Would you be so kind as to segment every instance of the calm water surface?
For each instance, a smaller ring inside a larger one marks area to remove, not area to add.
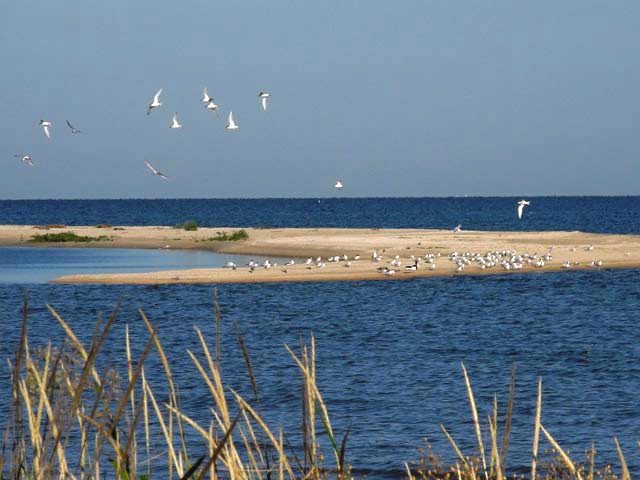
[[[464,362],[469,371],[483,420],[490,412],[494,392],[504,410],[511,366],[516,364],[518,375],[510,466],[526,469],[530,462],[536,378],[543,377],[543,424],[578,460],[593,441],[601,458],[615,462],[613,435],[617,435],[636,474],[640,471],[634,444],[640,437],[640,330],[637,326],[640,308],[640,272],[631,270],[420,279],[408,281],[237,285],[218,285],[223,321],[223,375],[228,385],[251,397],[249,381],[231,323],[237,320],[251,353],[262,398],[262,409],[271,427],[284,426],[294,444],[299,443],[299,374],[282,345],[298,346],[301,338],[315,334],[318,353],[318,381],[339,437],[352,424],[348,457],[358,473],[367,472],[374,478],[402,475],[403,462],[415,458],[425,436],[448,459],[453,458],[438,425],[443,422],[466,452],[473,452],[475,440],[459,363]],[[467,229],[516,230],[574,230],[628,233],[640,233],[640,197],[534,198],[521,223],[516,220],[514,198],[262,200],[194,200],[50,201],[0,202],[0,223],[141,224],[171,225],[191,218],[203,225],[264,226],[451,227],[459,222]],[[51,303],[87,342],[98,314],[108,314],[120,299],[124,304],[105,349],[104,364],[115,364],[122,358],[124,325],[130,325],[137,356],[148,338],[136,310],[142,307],[156,326],[176,372],[185,410],[196,418],[205,418],[210,400],[184,350],[199,350],[191,325],[199,326],[213,343],[212,285],[146,286],[54,285],[41,282],[54,272],[174,268],[217,265],[226,260],[207,253],[155,251],[0,249],[0,360],[8,357],[17,345],[23,291],[30,291],[30,345],[62,341],[63,335],[45,307]],[[0,408],[7,403],[6,365],[1,361]],[[160,366],[154,354],[147,360],[149,372]]]

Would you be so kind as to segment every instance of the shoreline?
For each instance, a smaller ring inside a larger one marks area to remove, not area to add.
[[[598,234],[579,232],[526,232],[466,231],[456,232],[441,230],[399,229],[295,228],[258,229],[244,228],[249,236],[246,240],[220,242],[211,240],[218,232],[233,233],[238,228],[199,228],[195,232],[166,227],[109,227],[67,226],[45,230],[28,225],[0,225],[0,246],[60,248],[111,248],[204,250],[221,254],[268,256],[296,259],[294,266],[277,265],[269,269],[257,268],[252,271],[241,265],[235,270],[224,268],[209,268],[120,274],[116,273],[71,275],[55,278],[54,283],[162,284],[245,283],[324,281],[349,281],[387,279],[405,279],[436,276],[499,274],[593,269],[589,263],[602,261],[602,268],[640,268],[640,235]],[[483,254],[487,251],[515,250],[519,254],[553,255],[541,268],[525,264],[520,270],[504,270],[499,266],[483,270],[473,263],[460,272],[456,272],[456,265],[448,257],[453,251]],[[29,241],[33,234],[69,232],[83,236],[108,238],[99,241],[54,243]],[[423,258],[426,254],[441,255],[435,260],[436,270],[429,270],[425,262],[416,271],[406,272],[405,267],[413,262],[412,256]],[[325,266],[303,265],[298,259],[322,257]],[[376,270],[385,266],[396,269],[396,275],[386,276]],[[351,261],[327,262],[327,257],[347,255]],[[372,262],[371,255],[374,250],[384,257],[382,261]],[[389,263],[398,255],[402,266],[392,267]],[[569,268],[562,268],[565,261],[573,265]],[[354,255],[360,255],[360,261],[353,260]]]

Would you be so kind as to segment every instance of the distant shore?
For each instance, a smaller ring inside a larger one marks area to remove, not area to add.
[[[550,253],[552,257],[541,269],[526,264],[519,272],[538,272],[563,270],[563,263],[571,262],[569,270],[592,269],[591,262],[602,262],[601,268],[640,268],[640,235],[598,234],[578,232],[534,232],[452,231],[409,229],[359,229],[317,228],[245,229],[248,239],[233,241],[216,241],[220,233],[230,235],[239,230],[235,228],[199,228],[195,231],[158,226],[91,227],[85,226],[53,226],[46,229],[34,226],[0,225],[0,246],[31,246],[61,248],[101,248],[194,249],[222,253],[282,257],[296,259],[295,266],[278,265],[269,269],[257,268],[252,272],[244,265],[235,270],[228,268],[215,268],[120,274],[95,274],[69,275],[55,279],[57,283],[163,284],[168,283],[232,283],[371,280],[380,279],[405,279],[430,276],[509,273],[498,266],[484,270],[473,264],[458,273],[448,257],[453,251],[480,253],[491,251],[514,250],[519,254],[525,253],[543,255]],[[98,241],[53,243],[31,241],[35,234],[72,232],[76,235],[102,239]],[[414,271],[406,271],[404,267],[414,262],[410,256],[421,257],[429,253],[441,255],[435,260],[436,268],[432,271],[423,263]],[[397,255],[402,263],[393,276],[384,276],[377,269],[388,266]],[[350,262],[326,262],[327,257],[347,255]],[[372,262],[371,255],[374,250],[384,257],[381,262]],[[322,257],[325,266],[316,266],[315,257]],[[307,266],[300,259],[312,258],[315,262]],[[357,255],[361,256],[359,260],[352,260]]]

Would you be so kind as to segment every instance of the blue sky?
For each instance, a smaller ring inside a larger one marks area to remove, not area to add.
[[[240,2],[117,0],[70,0],[55,2],[27,1],[4,3],[0,20],[1,103],[0,130],[0,198],[244,197],[334,196],[333,183],[338,177],[345,183],[344,196],[375,196],[639,194],[640,70],[636,48],[640,41],[640,2],[576,0],[525,2],[479,0],[457,1],[410,0],[399,2],[332,0],[318,2],[249,0]],[[204,109],[200,100],[205,84],[223,112],[219,119]],[[146,106],[156,89],[164,87],[163,106],[146,117]],[[152,177],[143,164],[146,158],[172,178],[168,182]],[[270,110],[262,113],[257,96],[260,89],[272,92]],[[24,152],[30,153],[37,165],[29,170],[12,155]],[[233,109],[240,131],[224,131],[228,109]],[[55,123],[50,142],[37,123],[42,117]],[[172,113],[177,112],[185,128],[175,132],[168,127]],[[89,132],[85,135],[71,135],[63,120]]]

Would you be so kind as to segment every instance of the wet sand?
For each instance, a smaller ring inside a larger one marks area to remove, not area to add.
[[[55,279],[59,283],[107,283],[130,284],[191,283],[237,283],[301,281],[344,281],[386,279],[405,279],[428,276],[511,273],[499,267],[483,270],[474,264],[456,274],[454,263],[447,258],[451,251],[485,253],[489,251],[514,250],[519,254],[525,253],[542,255],[550,252],[553,258],[541,268],[525,265],[518,273],[566,270],[561,266],[565,261],[581,263],[567,270],[594,269],[589,264],[593,261],[603,261],[602,268],[640,268],[640,235],[616,235],[575,232],[506,232],[464,231],[456,233],[440,230],[398,229],[338,229],[318,228],[246,229],[249,239],[232,242],[221,242],[210,240],[219,232],[233,233],[237,228],[200,228],[193,233],[168,227],[135,227],[101,228],[76,226],[43,230],[30,226],[0,225],[0,246],[31,246],[61,248],[159,248],[196,249],[224,253],[296,258],[296,264],[292,266],[279,265],[268,269],[258,268],[251,272],[248,267],[240,266],[236,270],[219,268],[182,270],[124,274],[71,275]],[[31,236],[37,233],[56,233],[68,231],[92,237],[107,236],[107,240],[85,243],[30,243]],[[344,262],[326,262],[326,267],[306,266],[300,259],[321,257],[325,258],[336,255],[361,256],[360,260],[351,262],[351,267],[346,267]],[[423,263],[416,272],[406,272],[404,267],[411,263],[410,256],[423,256],[428,253],[440,253],[435,270],[431,270]],[[393,277],[384,276],[376,270],[387,265],[397,254],[403,262]],[[382,262],[371,262],[371,253],[375,250],[384,257]],[[588,245],[593,245],[593,250],[587,250]]]

